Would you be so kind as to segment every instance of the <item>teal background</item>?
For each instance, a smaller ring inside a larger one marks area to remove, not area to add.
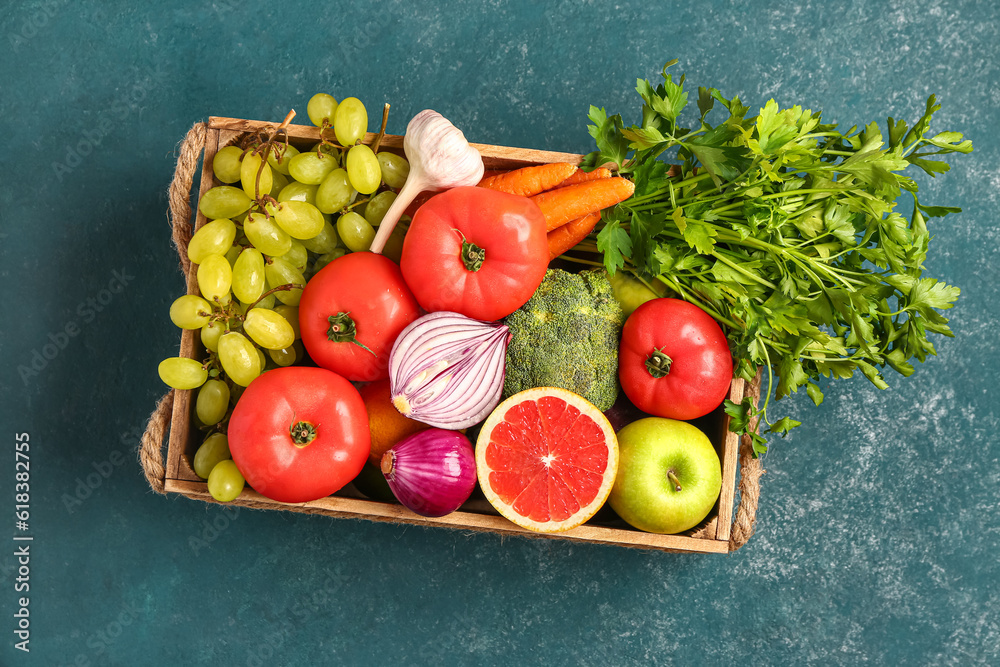
[[[31,444],[31,653],[14,650],[15,543],[0,548],[0,661],[3,665],[646,664],[994,665],[1000,663],[1000,456],[996,383],[998,344],[998,83],[1000,5],[988,0],[601,2],[338,2],[326,3],[72,1],[8,2],[0,14],[0,116],[7,127],[0,157],[0,271],[6,300],[0,330],[3,373],[0,406],[5,469],[0,469],[0,499],[13,506],[14,433],[28,432]],[[158,360],[176,353],[178,334],[167,318],[168,305],[185,287],[169,237],[166,194],[180,140],[193,122],[215,115],[278,121],[316,92],[360,96],[372,110],[392,102],[389,130],[399,134],[416,111],[434,107],[478,142],[586,152],[589,103],[636,118],[635,78],[652,78],[674,56],[691,87],[715,86],[757,108],[770,98],[818,110],[844,127],[892,117],[916,120],[932,92],[943,102],[934,126],[973,138],[975,153],[951,158],[951,173],[920,180],[924,203],[962,206],[964,213],[934,222],[928,273],[961,287],[964,295],[950,314],[956,338],[935,340],[939,354],[882,393],[861,378],[829,384],[821,408],[796,395],[776,407],[805,423],[766,455],[756,537],[731,556],[677,555],[220,507],[150,492],[135,457],[139,434],[164,388],[155,373]],[[48,343],[64,345],[37,375],[23,379],[16,370]],[[11,509],[0,507],[7,535],[15,533]],[[123,290],[105,292],[117,272],[125,278]]]

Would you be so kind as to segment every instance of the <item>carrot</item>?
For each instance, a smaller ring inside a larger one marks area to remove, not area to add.
[[[633,194],[635,186],[633,182],[621,177],[613,177],[605,179],[592,180],[551,190],[531,197],[545,216],[548,232],[589,213],[596,212],[625,200]]]
[[[512,194],[529,197],[556,186],[570,176],[577,168],[572,163],[558,162],[526,167],[510,171],[487,178],[480,182],[479,186]]]
[[[506,170],[498,170],[495,169],[491,170],[485,170],[483,176],[481,180],[477,185],[482,186],[485,181],[491,178],[500,174],[506,173]]]
[[[610,178],[612,174],[609,168],[604,167],[600,167],[590,172],[586,172],[579,169],[568,178],[556,187],[562,187],[586,181]]]
[[[571,221],[547,233],[550,256],[550,260],[554,259],[572,248],[585,238],[593,229],[600,218],[600,212],[592,212]]]

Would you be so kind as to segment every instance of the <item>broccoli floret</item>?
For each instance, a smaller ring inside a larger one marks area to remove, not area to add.
[[[549,269],[538,289],[526,304],[505,319],[511,335],[506,358],[506,374],[503,394],[505,398],[525,389],[544,386],[560,387],[578,393],[603,411],[611,408],[618,396],[618,350],[621,331],[625,318],[605,272],[600,270],[571,273],[557,269]]]

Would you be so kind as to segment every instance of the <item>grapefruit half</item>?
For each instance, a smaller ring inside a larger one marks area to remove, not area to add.
[[[476,454],[478,479],[485,496],[500,514],[521,527],[538,532],[558,532],[572,529],[590,519],[606,501],[614,484],[618,463],[617,439],[611,425],[601,411],[581,396],[561,388],[543,387],[523,391],[502,402],[484,423],[477,441]]]

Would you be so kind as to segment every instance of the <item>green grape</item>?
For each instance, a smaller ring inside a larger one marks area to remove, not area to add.
[[[258,356],[261,372],[262,374],[266,370],[267,356],[261,348],[255,347],[256,352]]]
[[[304,271],[308,261],[308,251],[303,242],[293,239],[292,240],[291,248],[284,254],[281,257],[300,271]]]
[[[217,432],[208,436],[195,453],[193,461],[193,467],[196,474],[203,479],[208,479],[213,468],[220,462],[231,458],[227,435]],[[227,388],[227,406],[229,393]]]
[[[216,321],[212,321],[202,327],[201,332],[201,341],[206,349],[213,352],[217,352],[219,339],[225,331],[225,325]]]
[[[248,153],[244,158],[241,164],[241,173],[240,178],[243,191],[252,199],[258,199],[260,195],[269,193],[273,184],[273,179],[270,166],[265,164],[261,172],[262,157],[254,153]],[[259,172],[259,188],[257,179]]]
[[[368,250],[375,235],[374,228],[359,214],[352,211],[340,216],[337,223],[337,231],[340,238],[346,247],[352,251],[357,252]]]
[[[332,251],[319,256],[315,261],[312,268],[313,274],[317,273],[334,260],[346,254],[349,251],[343,247],[337,247]]]
[[[264,268],[265,264],[262,253],[257,248],[246,248],[240,254],[235,263],[232,274],[232,289],[235,296],[242,302],[251,303],[259,299],[264,290],[266,280]]]
[[[316,192],[315,197],[315,203],[317,208],[324,213],[332,214],[340,210],[353,200],[357,193],[348,176],[348,171],[339,167],[326,176]]]
[[[317,274],[331,262],[338,257],[342,256],[347,253],[347,248],[339,247],[330,252],[322,254],[315,259],[310,267],[310,275],[314,276]]]
[[[306,239],[301,242],[304,248],[308,251],[317,254],[324,254],[331,251],[337,247],[339,241],[334,226],[324,217],[324,225],[322,231],[316,236],[311,239]]]
[[[236,499],[244,488],[245,480],[235,464],[230,458],[219,462],[213,467],[207,481],[207,485],[210,493],[217,502],[229,502]]]
[[[245,391],[245,387],[237,384],[234,384],[231,389],[230,398],[230,404],[235,406]]]
[[[273,288],[288,284],[304,285],[306,281],[302,272],[280,257],[272,257],[265,269],[268,285]],[[302,288],[274,292],[276,297],[282,304],[297,306],[301,298]]]
[[[215,254],[225,254],[231,249],[237,232],[236,226],[231,220],[224,218],[209,221],[200,227],[194,234],[189,242],[187,251],[190,261],[197,264],[201,263],[205,257]]]
[[[292,145],[278,142],[272,145],[268,155],[268,163],[273,171],[289,176],[288,164],[292,157],[299,154],[300,151]]]
[[[232,281],[232,267],[223,255],[213,254],[204,258],[197,271],[197,279],[201,293],[207,300],[222,303],[227,303]]]
[[[263,213],[255,212],[248,215],[243,227],[249,241],[262,253],[272,256],[279,256],[285,254],[291,248],[291,237],[271,219]]]
[[[196,402],[196,413],[200,421],[207,426],[211,426],[220,422],[226,415],[229,405],[229,387],[224,381],[217,379],[208,379],[199,390]]]
[[[226,185],[222,185],[211,188],[201,196],[198,208],[207,218],[214,219],[235,218],[248,210],[252,203],[250,199],[242,189]]]
[[[171,357],[161,361],[158,367],[158,374],[163,382],[174,389],[183,390],[194,389],[202,385],[208,378],[208,372],[203,366],[201,362],[185,357]]]
[[[245,336],[238,332],[229,332],[222,335],[218,344],[218,356],[223,369],[228,376],[234,383],[245,387],[260,374],[262,367],[260,357],[257,353],[257,349]]]
[[[273,362],[280,367],[286,367],[294,364],[297,358],[297,355],[294,347],[290,346],[289,347],[276,350],[269,350],[268,352]]]
[[[175,300],[170,306],[169,315],[172,322],[181,329],[199,329],[209,322],[212,311],[211,304],[202,297],[195,295],[184,295]]]
[[[297,181],[291,181],[278,195],[276,198],[278,202],[290,201],[291,200],[301,201],[316,205],[316,195],[319,185],[313,185],[301,183]]]
[[[386,213],[397,197],[396,193],[391,191],[384,191],[373,196],[369,201],[365,207],[364,214],[365,219],[373,226],[379,226]]]
[[[237,146],[227,146],[218,150],[213,158],[213,173],[216,178],[223,183],[234,183],[240,180],[240,173],[242,149]]]
[[[291,327],[292,327],[295,339],[300,339],[301,337],[299,322],[299,312],[297,307],[281,304],[274,306],[274,311],[284,317]]]
[[[368,121],[367,112],[363,103],[355,97],[348,97],[340,102],[336,110],[333,123],[337,140],[342,146],[349,147],[357,143],[367,132]]]
[[[274,219],[281,228],[292,237],[298,239],[310,239],[322,232],[324,221],[321,211],[308,202],[293,201],[279,202],[274,212]]]
[[[318,93],[310,98],[307,105],[307,114],[311,122],[318,127],[322,127],[324,121],[328,121],[329,126],[333,124],[335,112],[338,106],[337,100],[333,96],[323,93]]]
[[[397,226],[393,230],[383,249],[382,254],[398,264],[400,262],[405,232],[402,228]]]
[[[335,157],[325,153],[321,155],[311,151],[300,153],[289,160],[289,173],[296,181],[306,184],[320,184],[326,175],[337,168],[338,164]]]
[[[272,186],[268,194],[271,198],[276,198],[280,193],[290,182],[289,177],[282,174],[280,172],[272,171]]]
[[[244,330],[254,342],[267,349],[281,349],[289,346],[295,341],[295,333],[291,325],[282,315],[272,310],[253,308],[247,314],[244,323]]]
[[[224,254],[231,267],[235,268],[236,261],[244,248],[244,245],[234,245]],[[245,245],[250,245],[249,240],[244,236],[242,240]]]
[[[369,146],[360,143],[350,148],[345,161],[347,173],[352,186],[361,194],[373,194],[378,188],[381,181],[381,176],[379,164],[375,154]]]
[[[388,187],[398,190],[402,188],[408,176],[410,168],[407,160],[402,156],[386,151],[380,151],[377,156],[383,180]]]

